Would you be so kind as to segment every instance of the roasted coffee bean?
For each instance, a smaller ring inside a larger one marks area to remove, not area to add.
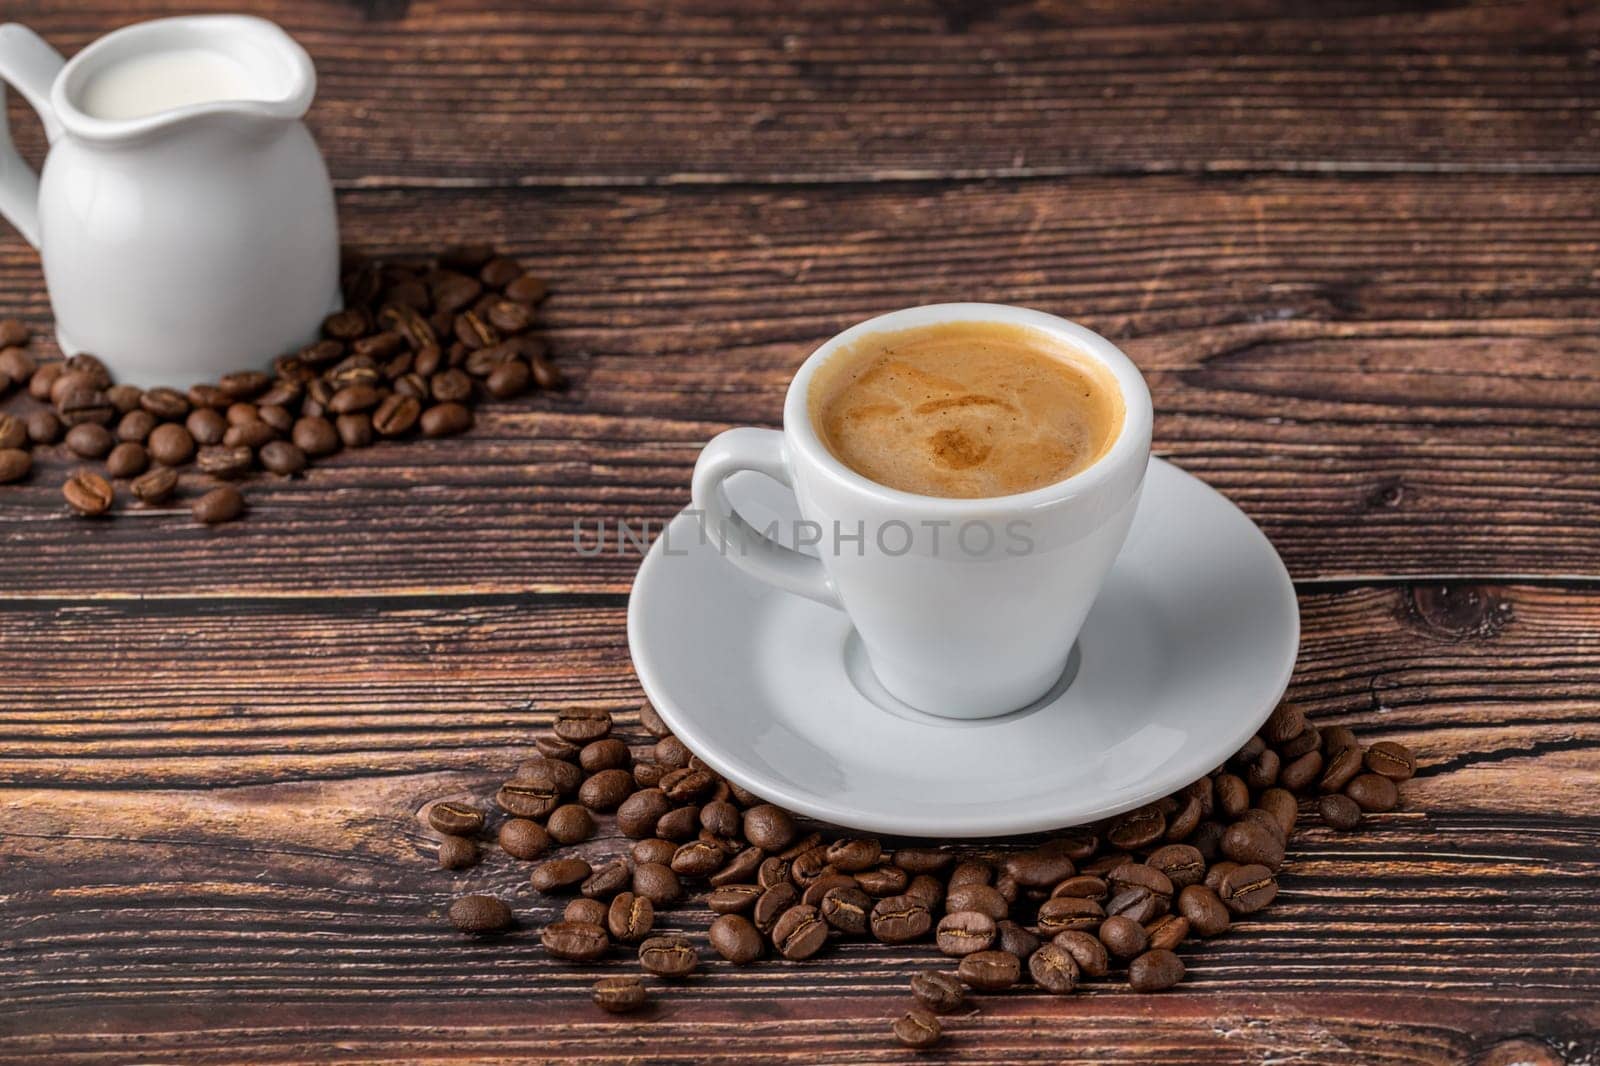
[[[56,403],[57,412],[64,423],[71,426],[89,423],[108,426],[118,418],[118,413],[102,391],[93,388],[80,387],[62,390],[62,396]],[[65,382],[69,379],[64,376],[61,380]]]
[[[171,423],[165,423],[153,428],[147,439],[147,448],[150,456],[158,462],[168,466],[177,466],[188,462],[195,453],[194,440],[183,426]]]
[[[193,407],[220,408],[226,407],[233,400],[217,386],[208,384],[196,384],[189,387],[185,395],[186,400]]]
[[[47,445],[55,443],[62,434],[63,426],[58,416],[52,410],[40,409],[32,412],[27,416],[26,425],[28,439],[32,444]],[[119,436],[119,439],[128,439]]]
[[[485,382],[485,389],[491,397],[498,399],[510,399],[525,393],[532,382],[532,373],[528,365],[519,359],[512,359],[497,365],[488,375]]]
[[[124,415],[136,409],[141,409],[142,390],[134,386],[124,384],[122,385],[113,385],[105,390],[107,398],[120,416]]]
[[[640,724],[643,729],[653,737],[660,738],[670,735],[670,729],[653,706],[647,699],[640,703],[638,713]]]
[[[1007,919],[996,922],[996,940],[994,945],[997,949],[1006,951],[1025,961],[1043,944],[1041,938],[1014,921]]]
[[[587,807],[596,812],[610,812],[616,810],[634,789],[634,782],[631,774],[626,770],[615,769],[598,772],[585,780],[579,790],[579,800]]]
[[[390,394],[379,403],[372,416],[373,429],[380,435],[386,437],[398,437],[410,431],[417,423],[421,414],[421,405],[417,399],[411,396],[396,394]]]
[[[366,447],[372,443],[374,435],[370,417],[364,413],[338,415],[335,424],[336,430],[344,447],[351,448]]]
[[[770,852],[784,848],[794,839],[795,827],[788,813],[773,805],[764,804],[745,811],[743,818],[743,829],[746,839],[752,844]]]
[[[242,476],[250,470],[254,462],[253,452],[250,447],[218,445],[201,448],[195,456],[196,466],[203,472],[218,478],[231,479]],[[165,459],[155,451],[154,444],[162,429],[168,428],[164,426],[152,434],[151,455],[167,465],[178,465]]]
[[[294,418],[285,407],[277,405],[262,404],[258,408],[258,416],[260,421],[268,425],[279,434],[288,434],[292,429]]]
[[[737,914],[724,914],[713,921],[709,929],[708,938],[713,949],[725,959],[738,965],[748,964],[759,958],[763,952],[763,940],[760,933],[749,919]]]
[[[521,349],[516,342],[503,342],[490,347],[473,350],[467,353],[463,365],[468,375],[483,377],[490,374],[500,366],[518,360],[518,355]],[[450,399],[458,397],[441,396],[440,399]]]
[[[625,1014],[640,1010],[648,1001],[648,994],[640,978],[630,975],[601,978],[592,988],[592,999],[598,1007],[611,1014]]]
[[[473,417],[470,409],[457,402],[444,402],[429,408],[421,415],[420,423],[423,434],[430,438],[438,438],[461,433],[472,427]]]
[[[886,943],[905,943],[918,939],[927,934],[932,926],[932,919],[929,907],[923,900],[908,894],[879,900],[872,909],[870,923],[873,934],[879,941]]]
[[[503,299],[490,303],[486,309],[485,315],[490,325],[504,335],[514,335],[524,332],[532,327],[535,316],[528,306],[518,301]]]
[[[496,803],[509,814],[519,817],[535,819],[546,817],[560,805],[560,794],[553,786],[542,783],[527,783],[516,781],[508,781],[496,792]]]
[[[468,310],[456,315],[453,324],[453,334],[460,343],[470,350],[487,348],[500,343],[502,338],[500,332],[474,310]]]
[[[1186,840],[1197,828],[1205,813],[1205,805],[1197,796],[1190,795],[1182,797],[1178,810],[1168,817],[1164,839],[1175,842]]]
[[[1165,816],[1157,805],[1150,804],[1118,816],[1107,831],[1107,842],[1120,849],[1130,850],[1147,846],[1161,839],[1166,829]]]
[[[964,884],[950,889],[946,897],[945,906],[948,911],[976,911],[987,915],[994,920],[1000,920],[1008,915],[1010,908],[1009,904],[998,890],[991,886],[982,884]]]
[[[1324,793],[1336,793],[1342,791],[1350,781],[1363,771],[1365,751],[1357,744],[1353,742],[1330,757],[1319,781],[1319,790]]]
[[[954,973],[934,970],[919,972],[910,978],[910,985],[913,996],[925,1009],[941,1014],[948,1014],[960,1008],[965,1003],[966,987]]]
[[[707,906],[714,912],[720,914],[743,913],[751,910],[764,890],[757,884],[729,884],[715,888],[707,897]]]
[[[746,882],[753,878],[767,856],[762,848],[750,847],[735,852],[726,865],[710,876],[710,885],[714,888]]]
[[[223,437],[223,445],[230,448],[239,447],[258,448],[277,437],[277,432],[269,425],[259,420],[251,420],[228,426]]]
[[[729,801],[714,801],[701,808],[700,819],[702,827],[720,837],[726,838],[739,835],[741,831],[741,818],[739,809]]]
[[[1319,730],[1313,725],[1308,725],[1305,731],[1276,748],[1281,760],[1286,763],[1320,748],[1321,740]]]
[[[140,398],[140,407],[160,420],[174,422],[184,419],[190,411],[190,403],[186,396],[175,389],[164,387],[156,387],[144,391]]]
[[[670,862],[671,856],[675,853],[677,845],[670,841],[656,838],[641,839],[631,847],[630,852],[636,864],[650,863],[664,865]]]
[[[1247,822],[1254,822],[1259,824],[1281,843],[1286,844],[1288,838],[1279,819],[1276,815],[1258,807],[1254,807],[1246,811],[1240,820]],[[1274,790],[1270,789],[1263,792],[1263,796],[1271,795]]]
[[[880,898],[904,893],[908,887],[909,879],[905,871],[896,866],[889,865],[856,872],[855,878],[861,889],[872,896]]]
[[[1089,862],[1080,865],[1080,873],[1104,878],[1114,869],[1129,862],[1136,861],[1136,857],[1129,852],[1121,851],[1115,851],[1101,855]]]
[[[1001,991],[1014,985],[1020,977],[1020,960],[1010,953],[994,950],[987,950],[968,955],[962,958],[958,968],[958,973],[962,980],[971,987],[984,991]]]
[[[513,923],[513,916],[508,906],[499,899],[485,895],[474,894],[461,897],[452,903],[448,913],[450,921],[459,932],[479,935],[498,933],[510,928]]]
[[[576,744],[586,744],[604,737],[610,732],[612,725],[611,715],[603,708],[583,706],[562,709],[558,712],[552,729],[558,737]]]
[[[1335,794],[1321,796],[1318,802],[1319,815],[1324,823],[1335,830],[1348,831],[1355,828],[1361,820],[1362,812],[1360,805],[1354,800],[1344,794]]]
[[[758,928],[765,933],[769,933],[780,915],[801,902],[798,890],[791,883],[780,883],[772,886],[764,891],[757,899],[753,908],[753,919]]]
[[[1250,797],[1249,788],[1242,778],[1230,773],[1223,773],[1216,778],[1214,787],[1218,810],[1229,819],[1237,819],[1250,807]]]
[[[498,831],[498,842],[505,852],[515,858],[523,860],[531,860],[546,852],[550,845],[550,836],[538,823],[526,818],[512,818],[503,822]]]
[[[909,848],[896,851],[892,856],[892,863],[914,877],[921,874],[932,874],[948,868],[954,862],[954,855],[949,852],[931,848]]]
[[[531,274],[523,274],[506,285],[504,290],[506,297],[531,305],[536,305],[545,299],[547,292],[547,286],[544,280]]]
[[[0,484],[8,484],[18,481],[27,476],[33,466],[30,452],[17,448],[0,449]],[[68,496],[70,503],[73,496]]]
[[[361,413],[370,411],[380,403],[381,394],[375,385],[365,381],[356,381],[339,388],[328,401],[327,410],[336,415]]]
[[[1270,816],[1280,831],[1280,840],[1286,843],[1298,820],[1299,801],[1295,795],[1282,787],[1274,787],[1263,792],[1258,800],[1258,809],[1264,811]]]
[[[1035,982],[1045,991],[1055,994],[1068,994],[1076,988],[1079,979],[1080,969],[1073,955],[1055,942],[1043,945],[1028,958],[1029,971]]]
[[[260,446],[258,455],[262,466],[269,472],[283,476],[290,476],[301,472],[307,467],[307,458],[304,452],[294,444],[281,440],[269,440]]]
[[[1184,976],[1184,966],[1176,954],[1166,949],[1153,949],[1133,960],[1129,967],[1129,984],[1135,991],[1148,993],[1166,990],[1178,984]]]
[[[1275,709],[1261,728],[1261,736],[1267,743],[1277,747],[1302,733],[1308,724],[1304,714],[1298,706],[1286,702],[1281,704]]]
[[[1114,892],[1104,909],[1108,915],[1124,915],[1141,924],[1149,921],[1166,910],[1169,904],[1168,900],[1142,887],[1132,887],[1118,892]]]
[[[483,829],[485,821],[483,813],[478,809],[467,804],[456,802],[440,802],[432,805],[428,814],[428,820],[433,829],[441,833],[464,836],[475,834]]]
[[[1280,756],[1268,747],[1259,753],[1258,757],[1244,766],[1244,780],[1251,789],[1258,791],[1271,787],[1276,783],[1281,764]]]
[[[549,814],[546,824],[547,831],[552,839],[561,845],[571,845],[588,839],[594,834],[595,826],[590,810],[581,804],[566,804],[558,807]]]
[[[1223,875],[1217,893],[1222,902],[1235,914],[1252,914],[1262,909],[1272,902],[1277,892],[1277,883],[1270,869],[1261,864],[1240,865]]]
[[[1299,792],[1307,789],[1318,780],[1323,769],[1323,758],[1320,752],[1313,750],[1296,757],[1282,767],[1279,774],[1279,784],[1283,789]]]
[[[1022,889],[1011,874],[1003,872],[997,876],[994,887],[1008,905],[1015,904],[1022,894]]]
[[[576,888],[592,874],[592,869],[585,860],[573,858],[546,860],[534,868],[529,881],[535,889],[545,893],[553,893],[570,891]]]
[[[616,809],[616,817],[619,830],[629,837],[639,839],[651,837],[660,818],[672,809],[671,802],[659,788],[649,788],[635,792],[624,800]]]
[[[627,862],[622,859],[615,859],[596,867],[593,871],[580,885],[580,892],[586,897],[603,899],[608,898],[622,891],[631,882],[632,872]]]
[[[327,317],[322,324],[323,333],[330,338],[341,341],[352,341],[366,333],[372,326],[371,320],[367,312],[358,306],[335,312]]]
[[[438,864],[441,869],[455,870],[465,868],[475,864],[479,858],[478,848],[475,842],[469,838],[444,834],[441,840],[437,855]]]
[[[655,827],[655,835],[681,843],[695,837],[698,831],[698,808],[691,806],[683,806],[669,811],[658,820]]]
[[[670,771],[687,768],[691,754],[677,737],[669,735],[658,740],[652,750],[653,761]]]
[[[816,849],[821,845],[822,838],[820,832],[812,832],[806,836],[792,841],[788,846],[777,852],[777,857],[791,863],[800,856]]]
[[[1153,949],[1173,949],[1183,942],[1189,934],[1190,926],[1188,919],[1180,915],[1168,914],[1155,919],[1146,929],[1149,945]]]
[[[29,380],[28,389],[30,396],[39,401],[51,401],[54,387],[64,372],[64,364],[57,362],[41,364]]]
[[[605,738],[585,744],[579,751],[579,764],[585,772],[594,773],[608,769],[627,768],[631,762],[631,754],[628,747],[623,741],[612,738]]]
[[[1075,873],[1075,864],[1064,852],[1039,848],[1010,856],[1004,861],[1004,868],[1022,887],[1030,889],[1048,889]]]
[[[606,924],[611,936],[622,942],[637,942],[649,934],[654,925],[654,906],[649,898],[630,891],[624,891],[614,897],[607,912]]]
[[[1226,860],[1221,860],[1212,863],[1208,868],[1203,884],[1215,891],[1220,889],[1222,877],[1232,870],[1238,868],[1238,863]]]
[[[603,956],[609,948],[609,939],[604,928],[595,924],[563,921],[550,924],[541,932],[541,943],[551,955],[564,960],[586,962],[595,960]]]
[[[935,940],[940,951],[949,956],[963,956],[974,952],[987,950],[993,946],[997,933],[995,919],[979,911],[955,911],[945,915],[937,924]]]
[[[633,882],[633,892],[650,899],[655,906],[660,907],[675,902],[682,897],[683,893],[680,880],[669,866],[655,862],[639,863],[634,869]]]
[[[13,345],[0,349],[0,374],[14,383],[20,385],[30,379],[38,368],[37,363],[27,351],[21,347]]]
[[[690,941],[685,937],[674,935],[650,937],[640,945],[638,956],[642,967],[647,971],[658,976],[673,978],[686,976],[694,971],[698,964],[698,955]]]
[[[1133,887],[1142,887],[1159,897],[1170,899],[1174,893],[1174,884],[1165,874],[1149,865],[1140,863],[1126,863],[1107,874],[1108,885],[1113,896],[1126,889]]]
[[[825,874],[832,871],[826,860],[826,848],[818,846],[794,858],[790,864],[790,878],[798,885],[806,887]]]
[[[1229,762],[1241,767],[1253,762],[1260,756],[1267,746],[1265,741],[1258,733],[1247,740],[1230,759]]]
[[[1122,915],[1114,915],[1106,918],[1099,928],[1098,937],[1111,955],[1120,958],[1129,958],[1141,954],[1148,946],[1148,935],[1142,925]]]
[[[1324,728],[1321,732],[1322,740],[1322,748],[1325,758],[1331,759],[1345,749],[1358,746],[1357,738],[1352,730],[1348,726],[1339,725]]]
[[[497,289],[503,287],[522,275],[522,266],[516,259],[508,256],[494,256],[481,265],[478,275],[483,284]]]
[[[1414,774],[1416,767],[1415,757],[1410,749],[1401,744],[1390,741],[1378,741],[1367,748],[1364,759],[1365,768],[1369,771],[1395,781],[1409,780]]]
[[[190,412],[184,422],[184,426],[194,442],[203,445],[212,445],[222,443],[229,428],[224,417],[213,408],[198,408]],[[122,422],[124,426],[139,413],[151,420],[151,428],[154,429],[154,417],[143,411],[127,415]]]
[[[135,497],[147,504],[155,504],[167,500],[175,490],[178,482],[178,475],[173,469],[166,467],[157,467],[133,480],[130,487]]]
[[[580,746],[557,736],[553,733],[541,733],[535,737],[535,744],[540,754],[544,759],[556,761],[566,761],[575,760],[579,755],[581,750]]]
[[[853,935],[863,935],[870,929],[870,915],[874,902],[862,889],[851,886],[838,886],[828,890],[822,898],[818,909],[827,923],[842,932]]]
[[[1082,975],[1090,977],[1104,977],[1109,968],[1109,956],[1104,946],[1096,936],[1081,930],[1069,930],[1056,934],[1051,941],[1053,945],[1063,950],[1073,959]]]
[[[891,1028],[896,1039],[904,1046],[919,1050],[931,1048],[937,1045],[942,1037],[942,1028],[937,1018],[928,1010],[921,1008],[913,1008],[893,1021]]]
[[[113,447],[114,440],[110,431],[100,424],[89,422],[75,425],[67,432],[65,440],[68,449],[79,458],[96,459],[104,457]]]
[[[1393,810],[1398,805],[1398,792],[1394,781],[1388,777],[1376,773],[1368,772],[1356,776],[1346,785],[1344,793],[1358,804],[1363,811],[1380,813]]]
[[[826,894],[836,888],[859,888],[858,882],[851,876],[834,872],[828,872],[810,883],[802,892],[801,903],[819,907]]]
[[[863,870],[876,865],[882,854],[881,842],[871,838],[846,838],[834,842],[826,850],[826,862],[837,869],[848,873]]]
[[[968,885],[992,885],[994,874],[993,868],[987,863],[978,860],[966,859],[955,865],[948,879],[948,888],[952,890]]]
[[[472,381],[468,374],[457,368],[448,368],[434,374],[429,382],[429,391],[433,400],[439,403],[462,403],[472,396]]]
[[[16,449],[24,447],[29,443],[28,427],[23,420],[11,414],[0,413],[0,449]]]
[[[686,767],[669,773],[660,781],[660,787],[670,800],[679,804],[697,802],[705,797],[715,787],[716,779],[712,774],[704,770]]]
[[[775,949],[786,959],[797,961],[813,957],[826,943],[828,927],[817,908],[802,903],[791,907],[778,917],[771,929],[771,936]]]
[[[95,472],[85,469],[79,469],[69,476],[62,488],[63,496],[74,511],[83,516],[99,516],[109,510],[115,499],[114,490],[108,481]]]
[[[778,856],[770,856],[763,861],[757,872],[757,881],[764,889],[780,883],[792,883],[790,876],[790,862]]]
[[[659,783],[668,771],[654,762],[636,762],[633,766],[633,774],[636,784],[642,789],[656,788],[659,792]]]
[[[1152,851],[1145,862],[1148,866],[1164,875],[1175,889],[1198,883],[1203,879],[1207,864],[1200,852],[1192,846],[1185,844],[1170,844]]]
[[[1280,839],[1258,821],[1242,820],[1229,827],[1222,840],[1222,850],[1229,860],[1242,864],[1261,864],[1275,871],[1281,866],[1285,856],[1284,845]]]
[[[1038,914],[1037,927],[1042,936],[1050,937],[1064,931],[1095,929],[1104,920],[1106,912],[1096,900],[1073,897],[1053,897],[1041,904]]]
[[[675,872],[682,876],[697,877],[705,877],[719,869],[725,864],[726,856],[719,846],[703,840],[692,840],[680,846],[674,855],[670,865]]]
[[[560,795],[569,796],[577,794],[584,779],[579,767],[561,758],[541,756],[520,765],[515,779],[522,782],[554,788]]]
[[[1102,901],[1109,897],[1109,886],[1104,879],[1093,875],[1079,874],[1064,880],[1053,889],[1051,895],[1082,898]]]

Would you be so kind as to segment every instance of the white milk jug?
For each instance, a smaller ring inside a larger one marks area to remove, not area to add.
[[[104,36],[67,61],[33,32],[17,24],[0,25],[0,78],[14,86],[41,116],[51,148],[40,176],[20,158],[0,118],[0,211],[40,253],[63,352],[90,352],[104,359],[120,381],[142,386],[187,386],[231,370],[259,367],[316,339],[322,318],[338,306],[338,234],[332,187],[322,158],[301,119],[315,95],[315,72],[307,53],[279,27],[260,18],[224,15],[170,18],[131,25]]]

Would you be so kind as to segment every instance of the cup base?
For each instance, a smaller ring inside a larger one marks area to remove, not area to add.
[[[977,713],[945,713],[916,706],[897,696],[881,679],[858,633],[852,629],[841,650],[845,673],[858,693],[878,709],[909,721],[949,727],[992,724],[1020,719],[1055,703],[1070,687],[1081,668],[1082,658],[1079,646],[1075,643],[1070,650],[1064,667],[1057,672],[1044,690],[1019,703],[997,700],[987,706],[1007,708],[999,710],[982,709]]]

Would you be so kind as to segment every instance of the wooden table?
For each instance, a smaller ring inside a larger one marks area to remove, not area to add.
[[[436,870],[417,809],[444,793],[487,794],[559,705],[598,701],[639,734],[623,620],[635,556],[579,557],[572,528],[603,516],[664,521],[683,505],[697,448],[727,425],[776,425],[785,378],[815,343],[863,316],[922,301],[980,298],[1027,304],[1078,318],[1120,342],[1147,372],[1157,401],[1156,450],[1219,487],[1263,526],[1297,579],[1305,634],[1291,693],[1317,720],[1412,744],[1422,761],[1403,808],[1348,836],[1300,831],[1274,908],[1222,940],[1184,948],[1190,980],[1157,998],[1107,983],[1072,997],[989,997],[934,1062],[1582,1063],[1600,1054],[1600,10],[1583,3],[1494,4],[901,0],[793,2],[276,0],[258,5],[308,46],[322,77],[312,121],[337,180],[346,239],[375,252],[423,252],[455,240],[495,240],[553,279],[549,333],[572,390],[486,409],[466,439],[378,447],[329,461],[303,479],[253,482],[249,519],[214,531],[159,510],[90,523],[66,516],[57,488],[64,458],[0,497],[0,1060],[31,1063],[496,1061],[793,1063],[909,1061],[883,1034],[929,950],[849,946],[804,964],[714,965],[640,1021],[614,1021],[586,1003],[593,971],[550,961],[530,934],[469,945],[443,929],[441,911],[462,890],[504,892],[534,928],[551,913],[503,857],[456,876]],[[131,17],[193,10],[158,0],[13,1],[5,11],[70,52]],[[36,256],[9,229],[0,240],[0,311],[49,327]],[[41,135],[11,97],[21,143],[37,157]],[[703,929],[698,906],[672,920]]]

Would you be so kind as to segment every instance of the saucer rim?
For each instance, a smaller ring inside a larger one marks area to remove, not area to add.
[[[1297,592],[1283,560],[1259,526],[1226,496],[1201,479],[1165,459],[1152,455],[1149,462],[1195,483],[1241,518],[1273,564],[1290,620],[1289,653],[1262,711],[1239,718],[1242,728],[1226,745],[1216,744],[1217,761],[1191,776],[1189,771],[1156,776],[1124,796],[1074,812],[1069,819],[1021,808],[1015,818],[998,819],[977,814],[969,819],[942,813],[936,826],[913,815],[867,811],[854,807],[842,807],[814,795],[796,794],[778,782],[759,780],[723,761],[693,726],[693,716],[682,714],[652,678],[656,671],[641,635],[643,625],[640,589],[663,552],[667,530],[680,521],[696,521],[687,507],[672,518],[640,564],[630,591],[627,616],[627,638],[636,676],[657,713],[687,747],[717,773],[771,803],[820,822],[853,830],[906,837],[970,838],[1037,834],[1080,826],[1110,818],[1166,796],[1211,772],[1252,737],[1283,699],[1299,657],[1301,623]],[[1147,493],[1152,480],[1147,475],[1145,486]],[[1167,779],[1182,776],[1175,784]]]

